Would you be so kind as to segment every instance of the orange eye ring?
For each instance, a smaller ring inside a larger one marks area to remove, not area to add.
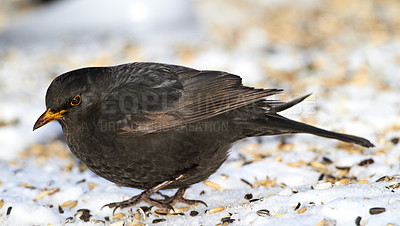
[[[81,96],[80,95],[76,95],[71,101],[70,103],[72,106],[76,106],[80,104],[81,102]]]

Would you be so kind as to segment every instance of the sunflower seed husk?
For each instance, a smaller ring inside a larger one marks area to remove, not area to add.
[[[259,210],[255,213],[258,213],[256,214],[263,217],[270,216],[271,216],[270,211],[266,209],[263,209]]]
[[[373,207],[375,208],[370,208],[369,213],[372,215],[374,215],[382,213],[386,211],[386,209],[382,207]]]

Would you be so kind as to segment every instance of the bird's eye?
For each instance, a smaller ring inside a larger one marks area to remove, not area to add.
[[[70,103],[72,106],[76,106],[80,104],[81,102],[81,96],[80,95],[76,95],[71,101]]]

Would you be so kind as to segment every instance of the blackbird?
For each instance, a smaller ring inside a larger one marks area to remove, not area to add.
[[[205,180],[218,169],[227,158],[229,150],[233,143],[247,137],[300,133],[307,133],[368,147],[375,146],[369,141],[360,137],[328,131],[283,117],[277,113],[289,108],[304,100],[309,94],[285,103],[266,99],[266,97],[280,93],[282,89],[259,89],[243,86],[239,76],[222,71],[200,70],[174,65],[146,62],[138,62],[109,67],[93,67],[77,69],[63,74],[54,79],[47,91],[46,98],[47,109],[39,118],[32,129],[34,130],[54,120],[61,124],[66,141],[72,153],[98,175],[119,185],[146,190],[128,200],[104,205],[115,209],[128,207],[144,201],[156,206],[172,209],[174,202],[182,202],[188,204],[205,203],[199,200],[190,200],[183,197],[185,190],[191,185]],[[150,197],[159,190],[177,188],[176,194],[163,200],[156,200]]]

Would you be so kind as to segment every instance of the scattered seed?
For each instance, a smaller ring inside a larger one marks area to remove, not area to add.
[[[332,160],[327,157],[324,157],[322,158],[323,162],[324,162],[328,164],[332,164],[334,162]]]
[[[252,163],[255,161],[249,160],[251,161],[247,161],[243,162],[241,166],[244,166]]]
[[[106,223],[106,222],[102,220],[95,219],[93,220],[92,218],[91,222],[93,222],[95,224],[100,224],[105,225]],[[129,225],[128,223],[127,225]]]
[[[98,184],[91,182],[89,182],[88,185],[90,190],[93,190],[97,185],[98,187]]]
[[[105,216],[107,217],[104,217],[105,221],[110,221],[109,216]]]
[[[389,145],[385,147],[377,150],[376,149],[375,153],[372,153],[375,155],[380,154],[384,154],[391,148]]]
[[[369,213],[372,215],[374,215],[382,213],[386,211],[386,209],[382,207],[373,207],[375,208],[370,208]]]
[[[299,164],[303,166],[305,166],[309,164],[303,160],[299,160]]]
[[[222,224],[229,223],[227,224],[232,223],[236,220],[235,219],[231,219],[231,217],[223,217],[225,218],[221,218],[221,222],[224,223]]]
[[[358,226],[362,226],[366,225],[367,219],[363,217],[359,216],[355,219],[355,224]]]
[[[265,196],[268,198],[272,196],[276,196],[276,194],[269,194]]]
[[[390,177],[388,176],[384,176],[375,181],[376,182],[390,181]]]
[[[286,188],[282,190],[279,192],[280,197],[281,196],[284,196],[293,194],[292,190],[290,188]]]
[[[391,182],[390,182],[388,186],[393,189],[396,189],[400,187],[400,181],[393,181]]]
[[[343,178],[338,181],[342,184],[349,184],[351,179],[349,178]]]
[[[84,221],[84,222],[88,222],[89,221],[91,216],[93,215],[90,214],[90,210],[86,209],[79,209],[75,215],[75,217],[80,217],[78,218]]]
[[[140,207],[139,207],[143,212],[144,213],[147,215],[149,215],[151,212],[151,210],[153,206],[147,207],[149,206],[142,206]]]
[[[199,213],[196,211],[191,211],[190,213],[190,217],[191,215],[193,217],[198,215]]]
[[[0,202],[0,209],[3,207],[4,203],[4,199],[1,199]]]
[[[337,178],[342,178],[346,176],[349,172],[349,170],[342,170],[337,174]]]
[[[149,208],[145,206],[143,206],[138,208],[137,207],[137,212],[141,215],[143,220],[145,221],[146,220],[146,216],[149,211]]]
[[[299,192],[298,191],[296,188],[293,187],[291,188],[293,193],[295,194]]]
[[[5,121],[1,120],[3,121],[0,121],[0,127],[6,126],[15,125],[19,123],[18,119],[12,119],[14,120],[9,120]]]
[[[61,215],[62,213],[63,215],[64,211],[60,205],[58,205],[58,210]]]
[[[294,144],[287,143],[283,142],[279,143],[278,144],[278,148],[284,151],[290,151],[292,148],[293,150]]]
[[[221,186],[213,182],[209,181],[203,181],[203,184],[209,187],[219,190],[221,189]]]
[[[279,217],[285,214],[286,213],[271,213],[272,216],[277,218],[278,217]]]
[[[67,219],[66,217],[65,224],[72,223],[73,221],[73,217],[68,217]]]
[[[299,163],[291,162],[290,163],[286,163],[287,166],[294,167],[300,167],[300,164]]]
[[[126,223],[122,220],[115,222],[110,224],[110,226],[122,226]]]
[[[161,218],[159,219],[155,219],[151,222],[154,224],[166,221],[166,219]]]
[[[116,213],[118,214],[114,214],[112,217],[113,219],[117,219],[120,218],[125,217],[125,214],[123,213]]]
[[[20,186],[31,189],[35,189],[36,188],[32,186],[28,183],[22,183],[18,185]]]
[[[350,170],[351,167],[343,166],[336,166],[336,169],[341,170]]]
[[[83,179],[81,180],[77,182],[75,183],[78,184],[86,182],[86,179]]]
[[[206,193],[203,189],[199,194],[201,196],[205,194]]]
[[[260,180],[255,182],[255,184],[261,185],[261,186],[269,188],[275,186],[277,178],[275,178],[272,180],[267,176],[265,180]]]
[[[357,165],[362,166],[366,166],[374,163],[374,161],[371,157],[370,159],[367,159],[362,161]]]
[[[325,182],[321,183],[317,183],[314,187],[314,189],[318,190],[323,189],[327,189],[332,187],[332,183],[330,182]]]
[[[266,209],[263,209],[259,210],[255,213],[258,213],[256,214],[263,217],[270,216],[271,216],[270,211]]]
[[[249,200],[250,203],[262,200],[257,198],[255,199],[253,199]]]
[[[276,155],[274,159],[274,161],[278,162],[282,162],[283,160],[283,159],[280,155]]]
[[[327,182],[334,183],[336,181],[336,177],[335,177],[331,175],[326,175],[326,177],[325,181]]]
[[[72,169],[74,165],[74,163],[75,162],[71,161],[70,162],[63,166],[62,169],[62,170],[70,172]]]
[[[229,176],[225,174],[220,174],[220,177],[225,180],[229,178]]]
[[[314,206],[317,205],[313,202],[309,202],[310,205]]]
[[[207,212],[211,213],[215,213],[223,211],[225,208],[226,207],[218,207],[211,209]]]
[[[249,200],[253,198],[253,195],[250,193],[248,193],[243,197],[247,200]]]
[[[294,211],[296,211],[300,208],[301,204],[300,202],[299,202],[294,209]]]
[[[318,222],[316,226],[324,226],[327,220],[325,219],[323,220],[319,222]]]
[[[304,213],[307,209],[307,207],[304,207],[300,209],[296,212],[299,214],[300,214]]]
[[[309,163],[311,164],[310,165],[315,168],[319,169],[323,169],[327,167],[326,166],[325,164],[313,161]]]
[[[67,201],[62,204],[61,203],[61,207],[65,207],[70,206],[69,208],[70,210],[76,206],[78,202],[79,201],[70,200],[68,201]]]
[[[246,180],[242,178],[241,177],[241,181],[248,185],[252,188],[253,188],[253,185],[249,182]]]
[[[324,173],[323,173],[319,176],[318,181],[322,181],[325,175]]]
[[[158,209],[154,211],[156,214],[161,215],[168,215],[168,212],[164,210]]]
[[[399,143],[400,139],[400,138],[396,137],[397,138],[393,138],[390,140],[392,144],[397,145]]]
[[[366,180],[359,180],[361,181],[357,181],[356,184],[363,183],[361,184],[366,184],[370,182]]]
[[[53,188],[55,189],[47,190],[43,192],[38,195],[37,196],[34,200],[35,201],[39,199],[42,199],[43,197],[52,195],[61,190],[58,188]]]
[[[8,207],[8,208],[6,212],[7,217],[9,215],[10,215],[12,208],[12,206]]]
[[[169,210],[169,214],[178,213],[183,213],[184,211],[188,211],[190,208],[190,206],[186,206],[184,207],[176,208],[173,210]]]

